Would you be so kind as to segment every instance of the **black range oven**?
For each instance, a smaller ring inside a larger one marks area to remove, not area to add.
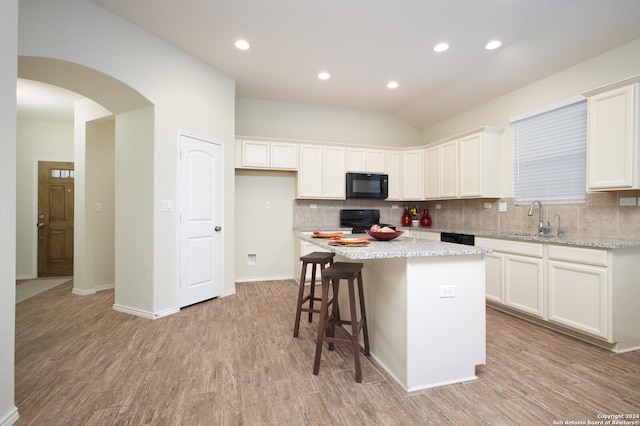
[[[352,227],[352,233],[363,233],[373,225],[378,224],[382,227],[385,226],[395,229],[395,226],[388,224],[380,224],[380,211],[377,209],[342,209],[340,212],[340,227]]]

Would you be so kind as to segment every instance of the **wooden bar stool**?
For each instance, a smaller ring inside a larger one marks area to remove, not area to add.
[[[322,271],[322,291],[320,313],[320,322],[318,328],[313,374],[317,375],[319,371],[323,341],[329,343],[329,350],[333,349],[333,344],[351,344],[353,351],[355,370],[355,381],[360,383],[362,379],[360,356],[359,335],[362,331],[364,344],[364,353],[367,357],[370,353],[365,306],[364,299],[362,273],[363,263],[337,262]],[[342,279],[347,280],[348,284],[350,320],[341,320],[337,300],[339,289],[339,284]],[[344,324],[351,324],[351,337],[347,339],[335,338],[335,326]],[[357,315],[354,282],[357,278],[360,315],[360,320],[357,319]],[[333,288],[332,299],[329,299],[329,288],[330,282]],[[328,308],[331,304],[331,315]]]
[[[325,265],[332,265],[335,254],[330,252],[313,252],[299,258],[302,262],[302,267],[299,287],[299,291],[294,329],[294,337],[298,337],[299,331],[299,325],[302,311],[308,312],[308,322],[312,322],[313,313],[320,313],[320,309],[314,309],[314,302],[322,300],[315,296],[316,272],[319,264],[321,273],[325,269]],[[307,269],[308,264],[312,264],[312,273],[310,285],[310,290],[308,294],[304,296],[304,291]],[[303,306],[308,300],[308,307]]]

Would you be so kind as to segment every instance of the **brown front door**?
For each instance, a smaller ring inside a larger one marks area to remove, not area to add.
[[[66,162],[38,162],[38,220],[37,224],[38,230],[38,277],[55,276],[73,276],[73,239],[74,211],[74,163]]]

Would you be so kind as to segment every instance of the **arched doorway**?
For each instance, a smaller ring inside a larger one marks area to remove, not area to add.
[[[127,177],[126,168],[135,169],[135,165],[118,165],[114,153],[111,160],[114,164],[111,170],[104,164],[108,156],[100,154],[99,149],[109,137],[112,144],[116,144],[115,121],[121,116],[128,116],[122,121],[134,123],[132,133],[153,135],[153,106],[149,101],[132,88],[113,78],[95,70],[73,63],[55,59],[23,56],[18,58],[18,77],[43,82],[75,92],[87,98],[76,102],[74,121],[75,196],[74,205],[74,293],[80,295],[91,294],[103,289],[113,287],[116,282],[107,283],[99,274],[106,267],[114,268],[112,260],[110,267],[100,249],[109,244],[105,237],[105,224],[101,222],[105,215],[100,215],[103,201],[96,195],[101,182],[111,174],[113,180],[116,167]],[[118,251],[117,234],[124,231],[112,231],[112,251]],[[120,136],[127,140],[126,129]],[[146,111],[142,114],[135,114],[141,110]],[[116,285],[116,299],[119,290]],[[154,144],[151,136],[149,144]]]

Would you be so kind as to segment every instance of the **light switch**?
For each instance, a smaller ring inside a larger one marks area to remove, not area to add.
[[[161,211],[164,212],[171,212],[172,210],[172,201],[170,200],[162,200],[161,207]]]

